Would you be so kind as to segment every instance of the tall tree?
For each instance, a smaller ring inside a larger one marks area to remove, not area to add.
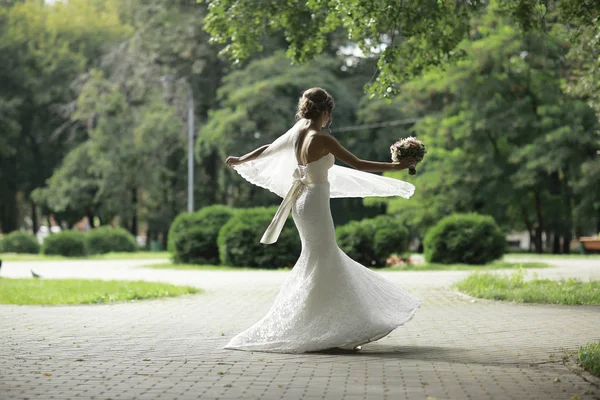
[[[0,223],[5,233],[18,228],[18,218],[16,196],[21,191],[27,200],[32,190],[42,185],[69,148],[73,147],[72,138],[62,134],[64,125],[68,120],[61,111],[61,106],[74,98],[71,83],[78,75],[96,62],[98,56],[112,43],[127,34],[127,28],[120,23],[117,0],[74,0],[52,5],[34,1],[3,4],[0,8],[0,81],[4,82],[0,88],[0,107],[11,109],[2,117],[3,129],[13,132],[8,138],[12,151],[0,154],[0,162],[4,179],[0,179]],[[31,205],[31,220],[35,231],[37,218],[36,207]]]
[[[475,211],[492,215],[505,226],[522,227],[529,230],[538,252],[542,252],[542,234],[554,237],[554,250],[558,252],[561,237],[566,252],[574,229],[573,207],[581,201],[574,190],[582,175],[582,163],[595,159],[598,123],[592,109],[583,102],[564,95],[561,85],[569,66],[565,64],[566,43],[557,39],[559,32],[553,37],[534,33],[524,36],[492,7],[485,16],[478,20],[471,39],[464,41],[457,47],[467,55],[453,67],[429,72],[421,78],[403,86],[402,100],[406,109],[418,102],[425,117],[415,125],[415,132],[431,149],[416,181],[424,201],[417,206],[424,210],[402,209],[392,201],[391,210],[426,217],[432,222],[450,212]]]
[[[326,45],[329,33],[342,28],[363,53],[378,58],[379,75],[371,85],[371,92],[387,97],[397,96],[400,83],[425,71],[429,68],[442,66],[457,61],[465,54],[458,44],[477,28],[470,23],[492,3],[504,16],[510,16],[522,32],[546,31],[551,17],[572,25],[591,26],[597,24],[600,13],[600,3],[594,0],[518,0],[500,1],[408,0],[392,2],[384,0],[334,0],[330,1],[312,0],[307,1],[233,0],[211,0],[206,26],[216,42],[226,43],[223,53],[237,62],[260,50],[263,38],[277,32],[284,35],[288,44],[288,54],[293,60],[303,62],[321,53]]]

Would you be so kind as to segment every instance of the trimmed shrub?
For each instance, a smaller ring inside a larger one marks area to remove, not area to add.
[[[301,241],[290,215],[287,220],[277,242],[270,245],[260,244],[260,239],[271,221],[278,207],[263,208],[259,207],[240,210],[219,231],[218,241],[221,263],[231,266],[241,266],[267,268],[293,267],[301,252]]]
[[[365,220],[360,221],[353,221],[336,229],[336,238],[338,245],[349,257],[363,265],[369,267],[375,267],[377,263],[373,240],[375,233],[374,224],[365,222]]]
[[[408,229],[399,221],[392,218],[387,218],[385,221],[381,220],[386,224],[378,223],[373,241],[374,251],[377,258],[377,266],[385,267],[388,257],[394,253],[399,254],[405,253],[408,249],[409,235]]]
[[[42,250],[43,254],[52,255],[60,255],[68,257],[77,257],[86,255],[86,245],[85,234],[81,232],[72,230],[70,231],[63,231],[58,233],[52,234],[45,238]]]
[[[103,254],[111,252],[134,252],[138,250],[136,241],[133,235],[124,229],[120,228],[113,228],[108,226],[106,227],[100,227],[95,229],[91,229],[85,236],[86,242],[86,249],[88,254]]]
[[[506,245],[505,235],[492,217],[472,213],[470,214],[457,214],[444,218],[435,226],[428,231],[424,240],[425,257],[428,262],[447,264],[459,263],[470,264],[485,264],[502,257],[505,251]]]
[[[385,267],[388,256],[394,253],[402,253],[406,251],[408,247],[408,231],[401,222],[392,216],[385,215],[370,219],[364,219],[360,221],[353,221],[336,229],[336,234],[338,246],[350,257],[356,261],[368,267]]]
[[[28,233],[19,231],[14,231],[4,236],[3,240],[0,243],[2,252],[11,253],[19,253],[38,254],[40,251],[40,246],[38,242],[36,237]]]
[[[177,263],[200,264],[219,264],[219,248],[217,242],[220,229],[229,221],[236,211],[229,207],[222,205],[214,205],[203,208],[195,213],[188,213],[180,214],[172,224],[169,232],[168,245],[168,250],[172,253],[173,259]]]

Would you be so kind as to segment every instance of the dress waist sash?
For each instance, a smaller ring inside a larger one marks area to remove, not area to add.
[[[292,207],[305,185],[311,183],[311,181],[308,175],[303,174],[302,166],[298,166],[294,172],[292,185],[276,212],[271,222],[264,233],[260,241],[262,244],[272,244],[276,242],[291,211]]]

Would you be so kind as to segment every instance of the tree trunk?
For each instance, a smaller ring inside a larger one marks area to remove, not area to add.
[[[90,229],[94,229],[94,216],[90,207],[86,207],[86,209],[85,213],[88,219],[89,227]]]
[[[572,236],[570,231],[566,231],[563,235],[563,244],[562,253],[565,254],[570,254],[570,243],[572,239]]]
[[[132,203],[133,213],[131,221],[130,230],[130,231],[134,237],[137,237],[138,231],[137,207],[137,189],[133,188],[131,193],[132,197]]]
[[[15,191],[9,191],[8,195],[3,198],[3,202],[0,205],[0,227],[3,233],[5,234],[9,233],[18,229],[18,225],[17,221],[18,217]]]
[[[570,243],[572,235],[573,229],[573,215],[572,194],[571,189],[569,186],[568,173],[567,175],[568,170],[566,167],[565,170],[563,192],[563,199],[565,204],[564,211],[563,223],[564,228],[563,237],[564,240],[563,245],[563,254],[570,254]]]
[[[37,211],[35,203],[31,202],[31,210],[32,224],[33,234],[35,235],[38,231],[38,220]]]
[[[560,235],[556,232],[555,232],[552,234],[553,238],[552,253],[555,254],[560,254]]]
[[[542,232],[543,234],[544,228],[542,210],[541,198],[539,192],[536,191],[534,195],[535,201],[535,205],[537,218],[537,222],[535,238],[535,243],[536,253],[541,254],[543,253]]]
[[[521,211],[524,223],[528,231],[530,240],[529,245],[529,251],[532,251],[532,247],[534,242],[534,229],[528,215],[526,207],[524,204],[521,204]]]

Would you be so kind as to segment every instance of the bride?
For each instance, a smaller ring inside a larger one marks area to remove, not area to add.
[[[411,319],[421,304],[419,299],[401,289],[394,283],[350,258],[338,247],[330,207],[330,197],[400,196],[408,198],[414,193],[414,186],[406,182],[366,172],[401,170],[413,165],[415,160],[406,159],[398,163],[374,162],[360,159],[346,149],[331,135],[320,130],[330,121],[334,106],[334,98],[322,88],[313,88],[305,91],[299,101],[297,116],[299,120],[290,130],[272,143],[241,157],[229,156],[225,162],[248,181],[271,191],[284,198],[271,223],[261,239],[261,243],[270,244],[275,243],[290,211],[300,236],[303,251],[283,285],[268,313],[259,321],[231,339],[224,348],[252,351],[299,353],[335,348],[360,350],[362,345],[382,338]],[[334,165],[336,157],[353,168]]]

